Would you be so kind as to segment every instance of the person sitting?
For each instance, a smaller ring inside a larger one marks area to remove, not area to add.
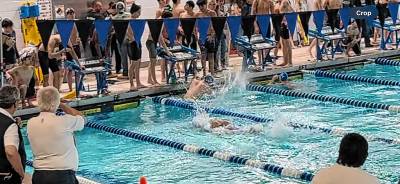
[[[210,75],[208,75],[203,78],[205,79],[199,79],[201,78],[197,77],[193,79],[189,88],[184,96],[184,99],[189,99],[194,100],[201,96],[203,94],[209,92],[210,87],[212,87],[214,82],[214,78]]]
[[[21,56],[19,65],[7,71],[7,73],[11,79],[11,84],[17,87],[20,91],[20,96],[21,100],[22,108],[25,108],[27,103],[29,107],[33,107],[32,99],[35,95],[35,71],[34,66],[37,66],[38,64],[37,48],[32,45],[21,50],[20,55]]]
[[[351,133],[344,136],[340,144],[339,155],[335,165],[323,169],[318,172],[314,177],[311,184],[375,184],[379,183],[377,178],[371,175],[364,171],[360,168],[366,160],[368,155],[368,143],[366,139],[362,136],[356,133]]]
[[[74,133],[83,129],[86,121],[81,112],[78,111],[60,102],[60,94],[56,88],[49,86],[39,90],[37,96],[39,109],[41,111],[39,115],[30,119],[27,124],[27,133],[33,156],[33,163],[34,171],[32,179],[32,183],[39,184],[48,184],[52,183],[63,184],[78,184],[75,174],[78,168],[78,153],[74,139]],[[57,116],[56,112],[59,107],[66,115]]]
[[[356,22],[354,18],[353,20],[352,18],[351,23],[348,27],[346,32],[348,37],[347,38],[346,42],[347,42],[346,56],[351,57],[354,55],[350,55],[350,50],[354,50],[353,51],[356,55],[360,55],[361,53],[360,47],[359,44],[361,39],[360,36],[360,32]]]

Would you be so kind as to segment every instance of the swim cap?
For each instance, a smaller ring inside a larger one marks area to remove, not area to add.
[[[287,81],[288,79],[288,74],[285,72],[281,72],[283,73],[279,74],[279,77],[281,81]]]
[[[125,11],[125,4],[123,2],[120,2],[116,3],[116,9],[118,13],[121,13]]]
[[[213,84],[214,82],[214,78],[210,75],[208,75],[204,77],[204,81],[209,85]]]

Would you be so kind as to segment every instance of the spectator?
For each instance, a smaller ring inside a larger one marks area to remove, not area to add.
[[[27,132],[33,155],[33,163],[34,171],[32,181],[35,184],[78,184],[75,174],[78,168],[78,153],[75,145],[74,136],[74,132],[82,130],[84,127],[85,119],[80,112],[60,102],[60,95],[57,89],[53,87],[44,87],[38,91],[38,105],[41,112],[38,116],[33,118],[28,121]],[[59,107],[67,114],[60,116],[56,115],[56,111]]]
[[[121,76],[118,76],[118,79],[129,79],[128,74],[128,52],[130,48],[129,42],[126,36],[123,42],[121,43],[117,42],[119,46],[120,51],[121,61],[123,71]],[[125,4],[122,2],[117,2],[116,5],[116,14],[110,18],[114,19],[112,20],[126,20],[130,18],[131,16],[131,14],[125,11]]]
[[[360,168],[364,163],[368,155],[368,144],[365,138],[359,134],[353,133],[345,135],[341,142],[339,152],[339,156],[337,160],[335,165],[321,170],[316,174],[312,181],[313,184],[375,184],[379,183],[376,177],[370,175],[364,171]]]
[[[0,89],[0,134],[1,134],[0,138],[2,145],[0,148],[0,180],[2,184],[21,184],[24,178],[25,174],[24,170],[25,168],[26,157],[22,134],[18,126],[21,122],[20,118],[14,119],[13,116],[17,109],[17,103],[19,99],[19,92],[17,88],[12,86],[5,86]]]
[[[2,29],[3,29],[2,33],[3,51],[2,49],[4,61],[5,65],[6,70],[11,68],[16,64],[19,57],[18,51],[16,45],[16,37],[15,32],[13,28],[13,23],[10,19],[6,18],[2,21]]]

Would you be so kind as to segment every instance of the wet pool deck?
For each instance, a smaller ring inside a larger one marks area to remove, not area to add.
[[[272,75],[280,73],[284,71],[290,73],[300,73],[300,70],[308,69],[327,68],[332,68],[345,65],[359,64],[365,62],[365,60],[371,58],[396,56],[400,54],[400,50],[380,50],[376,47],[370,48],[362,48],[363,53],[361,56],[347,57],[343,54],[338,54],[334,60],[329,60],[318,62],[309,61],[308,47],[302,47],[293,49],[293,67],[283,67],[269,66],[264,72],[247,72],[242,76],[246,78],[246,80],[251,82],[269,79]],[[140,98],[165,94],[178,93],[185,90],[190,81],[184,84],[169,85],[163,84],[159,86],[150,86],[147,82],[147,68],[142,68],[140,74],[142,83],[147,86],[147,87],[135,92],[129,92],[129,80],[118,80],[113,84],[109,85],[109,90],[112,92],[108,96],[96,97],[85,99],[72,100],[69,104],[80,109],[86,109],[104,104],[110,104],[118,102],[130,101],[134,101]],[[236,55],[229,58],[229,70],[232,74],[239,73],[241,70],[242,57]],[[30,108],[28,109],[22,109],[17,111],[16,116],[28,117],[39,112],[37,108]],[[93,90],[96,84],[93,76],[89,76],[85,81],[85,85],[90,85]],[[95,90],[90,92],[82,92],[82,94],[89,95],[96,95]],[[63,83],[61,91],[68,91],[67,85]],[[158,65],[157,68],[158,80],[160,80],[160,68]],[[279,58],[278,63],[282,62],[282,58]],[[282,56],[281,50],[278,55]],[[63,93],[64,96],[67,93]]]

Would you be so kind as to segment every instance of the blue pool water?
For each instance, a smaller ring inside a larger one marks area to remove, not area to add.
[[[126,129],[136,132],[220,151],[224,150],[245,157],[260,160],[285,167],[295,168],[304,171],[317,172],[320,168],[328,166],[336,161],[340,138],[322,133],[305,130],[294,130],[281,125],[289,121],[325,127],[338,127],[368,135],[398,139],[400,134],[399,115],[381,110],[358,108],[350,106],[247,91],[240,87],[235,86],[223,93],[218,93],[206,100],[200,100],[199,104],[212,107],[221,107],[237,112],[241,112],[274,119],[272,123],[264,124],[264,132],[258,135],[246,134],[240,135],[224,134],[220,135],[206,132],[193,127],[192,121],[196,114],[188,110],[154,104],[149,100],[144,100],[138,108],[105,114],[88,118],[97,123]],[[137,179],[141,176],[147,176],[150,183],[258,183],[302,183],[298,180],[277,177],[259,170],[185,152],[162,146],[141,142],[91,129],[87,129],[77,134],[77,142],[80,155],[80,173],[101,183],[137,183]],[[292,81],[297,90],[328,95],[352,98],[367,101],[396,105],[400,105],[399,87],[382,86],[314,77],[306,74],[303,79]],[[379,142],[369,142],[369,157],[363,168],[380,179],[381,183],[393,183],[397,181],[400,170],[400,146],[386,144]],[[398,79],[400,75],[397,68],[371,64],[344,72],[359,75],[394,80]],[[232,117],[209,115],[213,117],[220,117],[231,121],[240,126],[246,126],[254,124],[254,122]]]

